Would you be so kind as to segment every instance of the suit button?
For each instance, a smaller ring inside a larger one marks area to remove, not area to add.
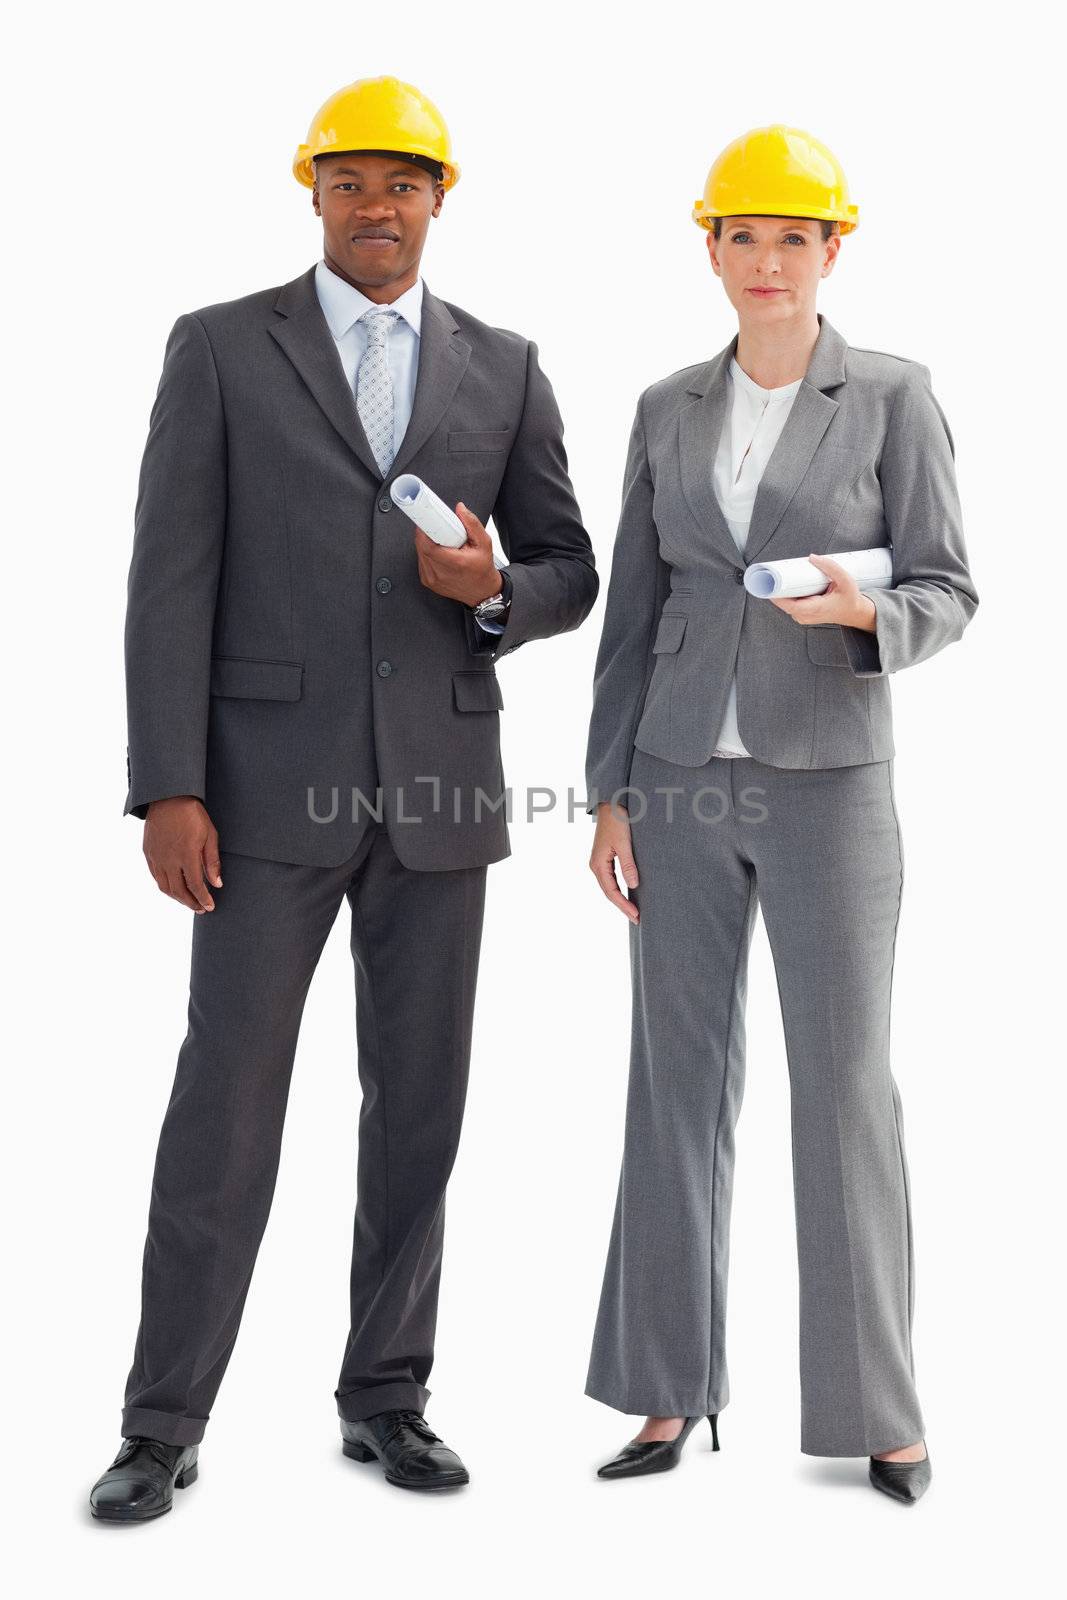
[[[376,579],[376,588],[379,594],[385,595],[389,593],[392,587],[391,579],[383,576]]]
[[[383,512],[389,512],[393,507],[393,503],[391,499],[388,495],[382,495],[378,501],[378,509]]]
[[[388,677],[394,670],[392,664],[387,660],[383,660],[377,663],[376,671],[378,675],[383,678]]]
[[[744,584],[745,569],[737,568],[735,571],[735,581],[739,584]]]

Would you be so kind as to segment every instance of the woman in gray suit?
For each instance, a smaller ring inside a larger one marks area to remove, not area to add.
[[[586,788],[598,817],[591,866],[605,894],[630,920],[633,1023],[624,1156],[586,1393],[646,1424],[599,1475],[623,1478],[673,1468],[689,1431],[707,1415],[717,1449],[717,1416],[729,1398],[724,1336],[734,1131],[744,1085],[746,964],[757,904],[761,905],[776,968],[789,1064],[800,1293],[801,1447],[806,1454],[868,1457],[871,1482],[900,1501],[913,1504],[931,1481],[912,1355],[913,1263],[910,1200],[899,1097],[889,1060],[891,982],[903,876],[888,676],[958,641],[979,603],[964,547],[950,433],[921,364],[850,346],[816,310],[816,294],[858,218],[838,162],[809,134],[776,125],[741,137],[715,161],[693,218],[705,229],[710,262],[738,316],[738,336],[716,357],[658,380],[641,395],[632,432],[596,676]],[[826,579],[825,591],[796,599],[756,599],[744,585],[746,565],[805,556]],[[863,591],[833,555],[891,545],[892,586]]]

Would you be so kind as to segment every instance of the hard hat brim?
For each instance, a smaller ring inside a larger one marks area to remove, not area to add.
[[[293,174],[302,185],[310,189],[315,187],[314,159],[319,156],[347,153],[343,149],[326,146],[314,149],[306,144],[300,144],[292,162]],[[424,149],[390,152],[399,155],[418,155],[437,162],[442,168],[442,184],[446,191],[452,188],[461,176],[458,164],[444,161],[434,151]]]
[[[850,205],[844,209],[837,207],[829,208],[809,207],[802,214],[786,205],[777,206],[773,204],[741,205],[728,211],[716,210],[705,206],[704,200],[695,201],[691,215],[696,224],[709,231],[715,219],[730,216],[766,216],[795,217],[799,220],[836,221],[842,234],[854,231],[859,223],[858,206]]]

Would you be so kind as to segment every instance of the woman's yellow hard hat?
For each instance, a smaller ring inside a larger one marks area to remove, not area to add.
[[[448,190],[457,182],[461,171],[452,159],[449,131],[437,107],[415,87],[390,75],[354,81],[331,96],[313,117],[306,142],[299,145],[291,167],[296,179],[309,189],[315,186],[313,158],[325,154],[346,151],[387,151],[424,157],[442,164],[444,189]]]
[[[708,174],[702,198],[695,202],[691,216],[699,226],[710,230],[716,218],[734,215],[792,216],[839,222],[841,234],[853,231],[858,223],[858,207],[850,203],[848,185],[841,165],[827,147],[806,131],[778,124],[753,130],[728,145],[715,161]]]

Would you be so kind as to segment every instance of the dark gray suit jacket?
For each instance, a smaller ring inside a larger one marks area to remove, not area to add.
[[[337,865],[355,851],[369,816],[354,790],[375,805],[378,786],[391,842],[403,864],[420,871],[485,865],[511,853],[504,809],[498,714],[503,703],[494,661],[525,642],[577,628],[592,608],[598,589],[592,551],[569,480],[560,414],[533,343],[511,331],[493,328],[424,290],[417,382],[411,421],[386,481],[380,476],[315,291],[314,267],[286,285],[180,316],[170,335],[140,475],[127,614],[128,791],[124,812],[143,817],[152,799],[188,793],[203,799],[226,851],[303,864]],[[404,471],[417,473],[451,506],[461,498],[485,523],[492,516],[509,559],[513,599],[503,636],[482,634],[466,606],[430,592],[419,580],[412,524],[392,503],[387,484]]]
[[[960,637],[979,604],[965,550],[951,436],[923,365],[852,346],[823,318],[806,375],[758,488],[744,556],[739,554],[714,490],[714,461],[726,410],[736,338],[713,360],[673,373],[642,394],[630,440],[622,504],[597,665],[585,777],[591,810],[627,784],[634,748],[689,768],[707,763],[715,746],[736,664],[738,725],[744,745],[758,761],[787,768],[824,768],[886,760],[895,753],[888,675],[929,657]],[[881,546],[893,544],[893,588],[869,591],[877,613],[875,634],[837,624],[805,625],[743,587],[744,568],[751,563]]]

